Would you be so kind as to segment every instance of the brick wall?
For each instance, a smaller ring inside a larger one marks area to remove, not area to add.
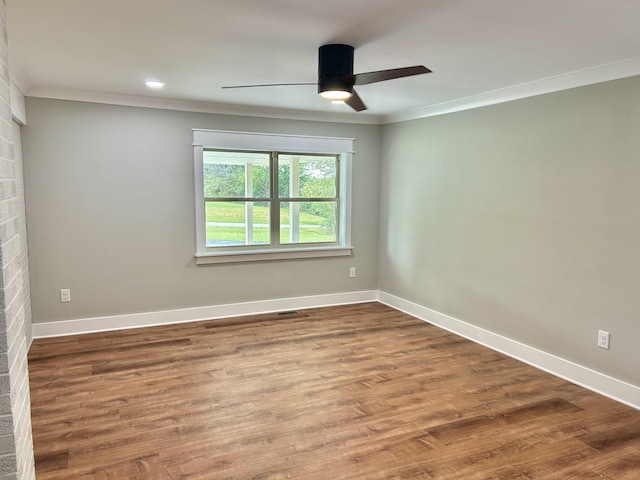
[[[22,480],[35,479],[30,414],[30,402],[27,363],[27,353],[31,340],[31,319],[27,247],[22,170],[22,156],[20,146],[20,127],[12,120],[10,79],[8,61],[8,46],[6,28],[6,0],[0,0],[0,480]]]

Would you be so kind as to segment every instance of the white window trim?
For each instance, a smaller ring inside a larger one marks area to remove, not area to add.
[[[206,264],[289,259],[300,258],[313,258],[351,255],[353,248],[351,244],[351,205],[352,197],[351,190],[352,178],[353,138],[325,137],[243,132],[197,129],[193,129],[196,235],[196,265]],[[293,151],[303,153],[328,153],[340,155],[342,168],[339,187],[341,194],[339,202],[342,227],[337,245],[317,246],[303,244],[294,247],[290,245],[277,248],[272,246],[260,247],[244,247],[233,250],[226,249],[219,253],[206,248],[206,236],[203,175],[203,154],[205,148],[238,149],[265,151]]]

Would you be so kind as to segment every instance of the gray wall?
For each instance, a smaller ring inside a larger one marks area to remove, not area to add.
[[[205,114],[33,98],[27,98],[28,123],[23,133],[33,321],[37,322],[156,311],[269,299],[377,289],[378,211],[381,127]],[[195,266],[195,242],[192,128],[198,128],[347,137],[355,137],[352,238],[355,249],[354,257],[274,262]],[[61,304],[58,297],[60,288],[71,288],[72,303]],[[358,278],[348,279],[349,266],[357,266]]]
[[[640,386],[640,325],[638,309],[640,289],[640,76],[443,116],[387,125],[383,129],[379,289]],[[598,328],[611,331],[611,349],[607,351],[595,347]]]

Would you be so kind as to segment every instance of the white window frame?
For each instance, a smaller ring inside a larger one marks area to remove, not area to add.
[[[351,234],[351,187],[353,150],[354,138],[348,138],[307,136],[197,129],[193,129],[196,238],[196,264],[205,264],[326,257],[347,256],[352,255]],[[276,248],[272,245],[263,246],[259,245],[244,246],[216,251],[216,247],[206,247],[206,220],[204,196],[203,167],[203,153],[207,148],[258,151],[272,151],[321,154],[335,154],[340,156],[339,189],[339,218],[338,239],[336,244],[328,245],[293,244],[280,245]]]

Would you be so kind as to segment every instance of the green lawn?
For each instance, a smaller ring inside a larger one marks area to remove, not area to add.
[[[228,225],[206,225],[207,244],[245,244],[245,203],[222,202],[220,203],[207,203],[206,208],[206,223],[220,223]],[[300,213],[300,243],[331,242],[336,241],[334,231],[328,231],[322,227],[324,220],[321,216],[314,215],[307,213]],[[254,243],[269,243],[269,230],[267,226],[269,222],[269,208],[262,206],[253,206],[253,222],[258,226],[254,227],[253,234]],[[281,243],[285,243],[289,236],[289,210],[284,208],[281,211]]]
[[[207,203],[206,210],[206,222],[233,223],[244,223],[245,207],[244,203],[221,202],[219,203]],[[253,213],[254,223],[261,224],[269,224],[269,208],[262,206],[254,206]],[[300,213],[300,223],[307,225],[322,225],[324,220],[322,217],[306,213]],[[285,224],[289,224],[289,210],[284,208],[281,212],[281,223]]]

